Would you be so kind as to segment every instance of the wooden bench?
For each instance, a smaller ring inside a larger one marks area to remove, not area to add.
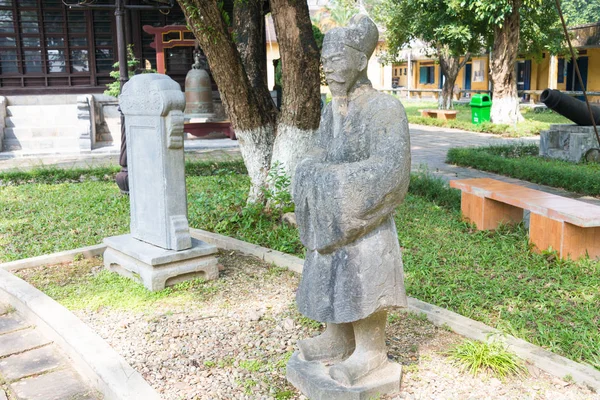
[[[424,109],[422,110],[417,110],[422,113],[420,114],[424,117],[428,117],[446,120],[456,119],[456,115],[459,111],[452,110],[430,109]]]
[[[416,94],[419,99],[421,99],[423,94],[428,94],[433,95],[435,99],[438,99],[442,91],[441,89],[406,89],[408,93],[408,98],[412,97],[412,94]]]
[[[529,235],[530,240],[538,252],[550,248],[557,251],[561,258],[571,258],[576,259],[588,255],[592,258],[600,258],[600,207],[579,201],[487,178],[450,180],[450,186],[461,190],[461,209],[465,219],[475,224],[478,230],[487,230],[496,229],[500,223],[517,223],[523,219],[523,210],[530,210]]]

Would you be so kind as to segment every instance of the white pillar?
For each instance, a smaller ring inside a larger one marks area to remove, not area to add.
[[[386,89],[391,89],[392,87],[393,66],[391,63],[389,64],[383,65],[383,88]]]
[[[556,89],[557,88],[558,68],[558,59],[556,55],[551,55],[550,58],[549,68],[548,79],[548,88],[552,89]]]
[[[411,51],[409,51],[408,54],[408,71],[407,69],[408,76],[407,83],[407,87],[409,90],[413,88],[413,81],[412,66],[411,55]]]

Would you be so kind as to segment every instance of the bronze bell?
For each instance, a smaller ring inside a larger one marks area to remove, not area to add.
[[[195,62],[191,69],[188,73],[185,80],[185,91],[186,107],[184,113],[186,118],[208,118],[213,116],[214,110],[214,106],[212,96],[212,89],[209,75],[206,70],[201,68],[199,52],[194,55]]]

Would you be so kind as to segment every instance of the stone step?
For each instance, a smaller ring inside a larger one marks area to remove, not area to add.
[[[41,96],[37,95],[30,95],[4,96],[7,98],[9,106],[18,105],[48,105],[71,104],[75,104],[79,95],[51,94]]]
[[[29,326],[17,313],[8,313],[0,316],[0,334],[4,334],[12,332],[26,328]]]
[[[80,128],[74,125],[61,125],[57,126],[24,127],[17,127],[5,128],[4,132],[5,134],[5,139],[31,139],[43,137],[66,137],[75,138],[79,136]]]
[[[22,330],[0,335],[0,357],[4,357],[20,353],[49,344],[51,341],[45,338],[34,328],[28,328]]]
[[[58,126],[72,126],[77,124],[79,120],[75,117],[66,118],[62,116],[57,115],[57,116],[40,119],[36,118],[24,117],[5,117],[5,127],[10,128],[20,128],[41,127],[45,127],[49,126],[53,127]]]
[[[7,117],[16,117],[28,119],[31,121],[28,125],[43,124],[48,119],[53,121],[61,118],[71,120],[77,120],[77,104],[62,104],[60,105],[31,105],[7,106]]]
[[[84,383],[80,376],[70,369],[63,369],[25,379],[20,380],[11,384],[10,387],[14,392],[19,400],[49,399],[56,400],[80,400],[97,399],[100,397]]]
[[[88,381],[84,379],[71,367],[72,361],[62,352],[58,346],[48,339],[20,313],[13,308],[4,303],[0,303],[0,400],[97,400],[103,398],[99,393],[91,388]]]
[[[79,150],[79,142],[77,137],[37,137],[39,138],[25,139],[6,138],[3,142],[4,151],[10,151],[27,150],[34,151],[41,150],[64,149]]]
[[[64,361],[55,345],[51,344],[43,347],[31,350],[4,358],[0,364],[0,375],[7,381],[14,381],[47,372],[62,367],[66,366]]]

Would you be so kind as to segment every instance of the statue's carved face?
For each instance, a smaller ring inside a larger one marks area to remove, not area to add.
[[[324,73],[332,94],[337,95],[346,95],[356,83],[359,77],[366,67],[367,63],[366,55],[360,51],[346,45],[340,41],[332,40],[326,40],[323,46],[322,55],[322,61]]]

